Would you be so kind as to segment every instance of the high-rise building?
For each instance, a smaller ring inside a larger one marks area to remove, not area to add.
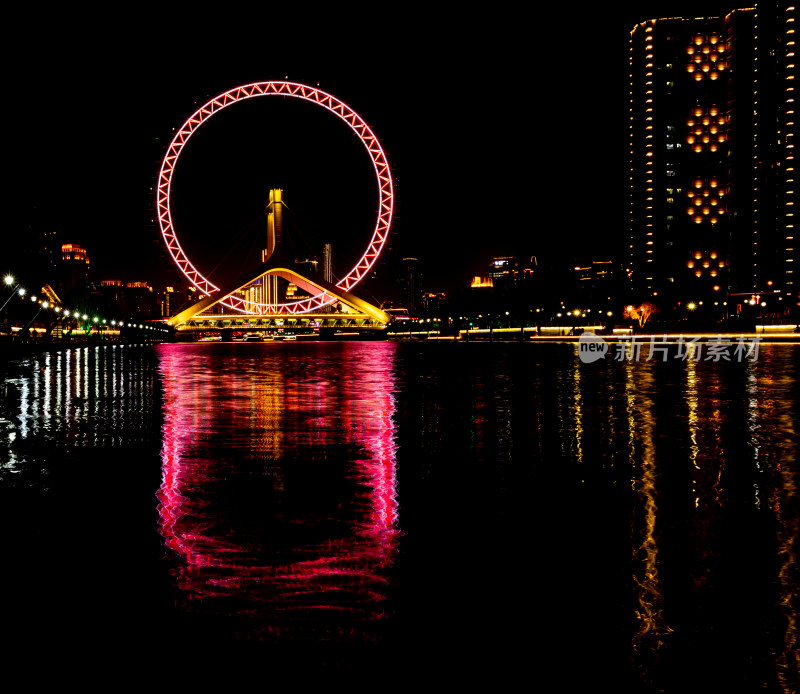
[[[535,256],[518,257],[514,256],[494,257],[485,274],[491,279],[493,284],[499,291],[508,293],[525,288],[532,283],[537,262]]]
[[[753,63],[752,110],[743,111],[742,115],[751,114],[754,146],[751,170],[754,183],[753,198],[752,244],[753,270],[749,285],[745,284],[741,289],[763,294],[772,291],[774,309],[777,301],[782,314],[797,313],[800,283],[796,237],[796,164],[795,147],[797,101],[796,80],[797,44],[796,6],[794,2],[756,2],[753,25],[754,39]]]
[[[323,280],[329,283],[334,283],[333,264],[333,257],[332,244],[326,243],[323,247]]]
[[[86,249],[77,244],[68,243],[61,246],[61,261],[60,266],[61,274],[59,287],[63,292],[68,293],[87,290],[90,276],[90,263]]]
[[[736,293],[776,291],[773,311],[796,302],[794,227],[794,4],[760,1],[754,9],[735,10],[724,17],[652,19],[633,27],[630,40],[630,208],[628,270],[634,300],[650,300],[669,311],[682,303],[704,301],[707,306],[718,305],[718,316],[734,312]]]
[[[616,263],[610,260],[593,260],[592,262],[573,266],[572,282],[565,293],[564,298],[574,307],[579,307],[604,314],[620,305],[623,299],[620,278],[620,270]]]
[[[421,270],[418,258],[406,257],[402,259],[401,272],[398,281],[400,297],[402,303],[402,307],[407,309],[409,313],[413,315],[418,312],[420,307],[421,291]]]
[[[160,314],[164,318],[172,316],[175,310],[175,299],[176,293],[174,287],[170,286],[166,286],[160,296],[159,302]]]

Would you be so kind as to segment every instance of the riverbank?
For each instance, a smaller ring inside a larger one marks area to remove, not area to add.
[[[584,332],[561,334],[555,331],[549,334],[537,333],[537,328],[501,328],[497,329],[477,329],[446,335],[437,331],[387,332],[383,335],[360,336],[354,333],[324,338],[314,335],[298,335],[296,342],[338,341],[448,342],[470,343],[503,342],[520,342],[540,344],[555,343],[579,343]],[[741,333],[727,332],[696,332],[688,331],[684,333],[636,332],[617,330],[612,332],[598,331],[593,333],[609,344],[634,342],[639,344],[727,343],[800,344],[800,333],[792,331],[766,331]],[[125,346],[157,344],[171,340],[131,341],[109,340],[48,340],[41,339],[25,341],[0,341],[0,360],[8,360],[38,353],[91,346]]]
[[[455,334],[443,334],[439,331],[387,332],[387,339],[397,341],[446,341],[469,342],[529,342],[540,343],[563,342],[578,342],[583,334],[589,333],[594,334],[609,343],[634,340],[638,342],[711,342],[744,340],[765,343],[800,343],[800,335],[795,326],[787,326],[792,329],[766,330],[739,332],[724,331],[720,332],[688,330],[684,332],[636,332],[629,329],[618,329],[610,331],[589,328],[574,330],[559,328],[507,328],[462,330]]]
[[[95,346],[128,346],[150,344],[156,344],[160,341],[91,340],[87,339],[66,341],[60,340],[37,339],[25,341],[12,340],[0,341],[0,360],[8,360],[38,353]]]

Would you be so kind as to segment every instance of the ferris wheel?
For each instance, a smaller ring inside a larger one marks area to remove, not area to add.
[[[352,300],[362,309],[369,305],[351,296],[350,291],[367,276],[385,246],[393,216],[393,189],[391,172],[383,147],[363,118],[347,105],[329,93],[303,84],[285,81],[268,81],[248,84],[231,89],[209,100],[188,118],[172,139],[161,164],[156,194],[157,215],[161,233],[172,259],[191,284],[207,297],[204,307],[216,303],[239,313],[260,314],[302,314],[316,311],[339,300]],[[213,283],[199,271],[182,248],[173,219],[171,198],[173,174],[180,155],[195,132],[216,113],[239,102],[270,96],[290,97],[315,104],[334,114],[348,125],[366,149],[373,166],[378,195],[377,215],[370,241],[355,265],[334,285],[315,278],[307,278],[295,268],[268,262],[233,285],[221,287]],[[256,279],[269,274],[281,276],[302,286],[311,296],[289,301],[271,303],[247,301],[233,292]]]

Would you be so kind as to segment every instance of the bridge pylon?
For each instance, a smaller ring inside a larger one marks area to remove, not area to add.
[[[258,267],[243,274],[235,280],[226,284],[213,294],[207,296],[172,316],[167,322],[180,331],[214,305],[261,280],[261,301],[252,304],[256,309],[251,312],[239,312],[241,316],[280,318],[290,315],[309,317],[316,314],[307,312],[294,314],[283,312],[270,313],[269,304],[279,304],[277,279],[282,278],[313,296],[323,295],[346,306],[354,314],[366,317],[370,325],[388,325],[392,317],[379,308],[349,292],[342,290],[332,283],[318,277],[311,277],[287,254],[283,238],[283,190],[275,187],[270,190],[267,208],[267,229],[266,246],[261,253],[261,261]],[[319,313],[320,318],[328,314]]]

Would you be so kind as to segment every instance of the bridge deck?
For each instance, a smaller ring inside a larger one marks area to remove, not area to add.
[[[307,314],[289,315],[283,314],[267,315],[220,314],[204,316],[194,316],[189,320],[173,325],[178,332],[218,330],[242,330],[256,332],[277,330],[314,329],[318,328],[372,330],[384,330],[387,325],[365,314],[341,313],[321,313],[319,314]]]

